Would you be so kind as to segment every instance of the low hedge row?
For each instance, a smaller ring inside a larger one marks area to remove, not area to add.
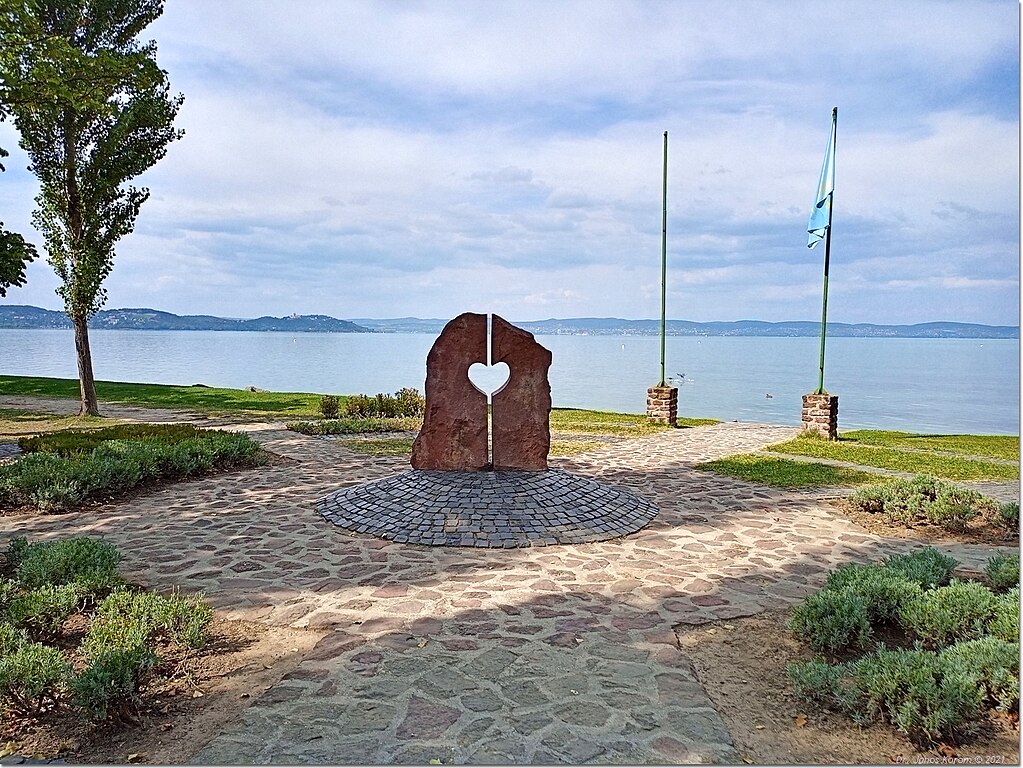
[[[34,450],[13,463],[0,466],[0,507],[32,506],[41,511],[62,511],[75,508],[88,501],[125,492],[146,483],[183,479],[229,468],[255,466],[263,462],[260,446],[247,435],[220,431],[193,430],[190,435],[178,425],[148,425],[146,436],[134,438],[111,437],[95,442],[92,435],[57,433],[32,439]],[[121,435],[120,428],[112,428],[113,435]]]

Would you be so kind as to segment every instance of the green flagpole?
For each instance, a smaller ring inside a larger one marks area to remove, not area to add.
[[[668,132],[664,131],[663,163],[662,225],[661,262],[661,305],[660,328],[660,377],[658,387],[666,387],[665,370],[665,340],[666,318],[666,241],[667,219],[667,174],[668,152]]]
[[[827,315],[827,305],[832,222],[834,203],[834,191],[833,186],[830,194],[831,198],[829,205],[829,220],[826,234],[823,282],[823,301],[820,340],[819,369],[819,382],[816,394],[825,394],[824,383],[825,350]],[[833,107],[833,119],[834,143],[832,147],[832,157],[837,157],[837,107]]]

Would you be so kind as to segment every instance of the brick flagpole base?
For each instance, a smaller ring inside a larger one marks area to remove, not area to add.
[[[647,389],[647,417],[651,422],[664,423],[673,426],[677,426],[678,388],[667,386],[654,386]]]
[[[838,395],[811,393],[802,395],[802,428],[804,432],[809,431],[816,432],[829,439],[837,439],[838,433]]]

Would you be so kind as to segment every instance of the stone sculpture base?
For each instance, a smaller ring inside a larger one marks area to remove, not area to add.
[[[633,533],[645,527],[658,513],[655,505],[629,491],[555,469],[544,472],[526,471],[476,472],[414,470],[386,479],[336,491],[317,502],[317,512],[338,527],[353,533],[369,534],[400,543],[481,548],[511,548],[602,541]]]
[[[815,432],[831,440],[838,439],[838,396],[825,393],[809,393],[802,396],[802,428],[804,432]]]
[[[647,389],[647,416],[649,421],[677,426],[678,387],[662,386],[654,386]]]

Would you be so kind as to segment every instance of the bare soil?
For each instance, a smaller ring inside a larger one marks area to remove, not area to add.
[[[810,659],[814,655],[785,628],[786,610],[693,627],[680,626],[675,629],[682,651],[691,659],[700,680],[730,730],[743,762],[755,764],[890,764],[923,762],[922,758],[972,758],[970,762],[1020,764],[1019,717],[1012,718],[994,712],[975,740],[959,745],[939,744],[920,752],[891,726],[882,725],[860,728],[842,714],[829,712],[800,701],[787,681],[786,668],[789,663]]]
[[[212,629],[212,640],[201,652],[185,655],[166,648],[158,651],[163,659],[157,676],[144,692],[145,701],[138,713],[124,713],[121,718],[100,724],[84,723],[72,710],[47,711],[39,720],[21,717],[5,717],[0,726],[0,755],[11,754],[89,764],[187,764],[190,758],[241,714],[252,701],[296,667],[322,636],[322,632],[267,626],[256,623],[215,619]]]

